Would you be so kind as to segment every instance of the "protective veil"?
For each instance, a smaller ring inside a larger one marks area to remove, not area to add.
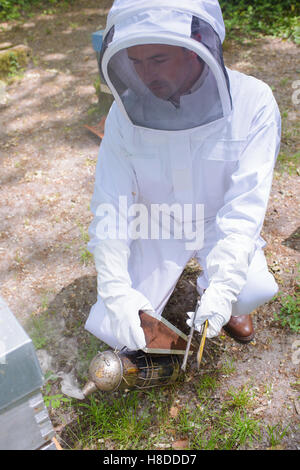
[[[213,0],[139,0],[116,0],[108,16],[102,48],[98,55],[101,79],[110,89],[115,99],[106,121],[105,135],[100,148],[92,206],[94,218],[90,228],[89,250],[94,254],[98,278],[98,300],[92,309],[86,324],[87,329],[112,347],[144,348],[145,341],[137,313],[143,309],[159,318],[189,258],[196,256],[204,270],[198,281],[199,292],[204,292],[196,318],[197,328],[208,318],[210,337],[217,335],[233,314],[245,314],[271,298],[277,289],[274,279],[268,272],[262,249],[264,242],[260,235],[271,187],[273,170],[279,149],[280,135],[280,115],[270,88],[259,80],[224,67],[221,44],[226,34],[219,3]]]

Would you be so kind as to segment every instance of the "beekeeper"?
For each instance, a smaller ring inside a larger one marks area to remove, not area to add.
[[[280,139],[280,114],[270,88],[260,80],[224,67],[222,49],[225,31],[220,7],[217,0],[115,0],[108,16],[99,59],[101,78],[111,90],[115,100],[108,114],[96,169],[95,186],[91,206],[94,216],[90,229],[89,250],[93,253],[97,272],[97,302],[92,308],[85,328],[113,348],[144,349],[145,337],[140,324],[139,311],[143,310],[159,318],[187,262],[195,256],[203,270],[196,284],[202,300],[196,312],[195,326],[199,332],[204,320],[208,320],[208,338],[218,335],[223,327],[233,338],[246,343],[255,336],[250,313],[273,297],[277,290],[277,285],[268,270],[263,250],[265,242],[260,235],[266,211]]]

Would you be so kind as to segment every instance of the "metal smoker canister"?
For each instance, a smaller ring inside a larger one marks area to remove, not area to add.
[[[171,384],[179,378],[181,370],[180,369],[181,362],[179,356],[159,354],[152,355],[141,352],[142,351],[124,353],[107,350],[96,355],[92,361],[89,368],[89,381],[82,390],[84,396],[87,396],[97,390],[106,391],[114,391],[120,388],[136,389],[140,389]]]

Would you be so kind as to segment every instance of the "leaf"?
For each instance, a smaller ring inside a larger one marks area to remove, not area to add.
[[[169,413],[172,418],[176,418],[178,415],[179,411],[178,407],[174,406],[173,405],[170,409]]]
[[[300,415],[300,400],[295,399],[294,402],[295,409],[298,415]]]
[[[181,440],[174,441],[172,444],[172,449],[177,450],[183,449],[187,449],[189,446],[189,440],[187,439],[179,439]]]
[[[290,382],[290,386],[295,389],[298,390],[300,390],[300,380],[295,381],[297,382],[291,383]]]

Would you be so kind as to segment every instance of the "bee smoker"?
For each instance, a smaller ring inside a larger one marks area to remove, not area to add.
[[[185,335],[173,325],[163,318],[157,319],[153,317],[145,312],[140,312],[141,324],[145,334],[147,347],[143,350],[135,351],[116,351],[108,350],[97,354],[90,364],[89,371],[89,381],[85,386],[82,391],[83,396],[85,397],[97,390],[106,391],[114,391],[118,389],[144,389],[152,387],[168,385],[178,380],[185,371],[187,358],[195,348],[191,343],[194,327],[191,328],[189,336]]]
[[[97,390],[106,391],[114,391],[118,389],[145,389],[151,387],[167,385],[176,381],[181,375],[181,368],[180,370],[181,361],[178,355],[152,354],[147,354],[142,351],[124,352],[119,352],[109,350],[98,353],[90,363],[89,372],[89,381],[81,391],[85,397]]]

